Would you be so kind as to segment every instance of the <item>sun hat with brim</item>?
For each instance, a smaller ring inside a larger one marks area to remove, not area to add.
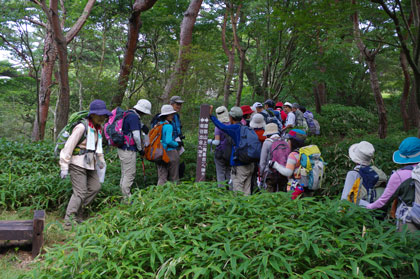
[[[289,106],[291,108],[294,106],[289,102],[285,102],[284,105],[285,106]]]
[[[393,161],[398,164],[408,164],[419,163],[420,161],[420,139],[415,137],[407,137],[409,138],[404,139],[401,143],[398,150],[394,152],[393,157]]]
[[[305,140],[307,136],[305,131],[298,129],[293,129],[289,131],[289,133],[284,137],[287,139],[294,139],[303,143]]]
[[[217,107],[215,112],[218,120],[223,123],[229,122],[229,114],[227,108],[224,106],[219,106],[221,107]]]
[[[266,124],[264,118],[265,117],[261,114],[258,113],[253,115],[251,120],[250,123],[250,127],[253,128],[265,128]]]
[[[137,103],[133,108],[139,111],[149,115],[151,114],[151,102],[145,99],[140,99]]]
[[[265,133],[264,131],[263,136],[270,136],[274,134],[279,134],[278,125],[275,123],[270,123],[265,126]]]
[[[364,165],[366,166],[371,165],[372,159],[374,155],[375,150],[373,145],[370,143],[366,141],[362,141],[359,143],[357,143],[350,146],[349,151],[349,156],[351,160],[357,164]]]
[[[161,112],[159,116],[163,116],[172,114],[176,113],[176,112],[171,105],[163,105],[161,108]]]
[[[170,102],[171,104],[176,103],[181,104],[185,102],[185,101],[182,100],[180,96],[174,96],[170,98]]]
[[[240,107],[236,106],[234,106],[234,108],[233,106],[229,112],[229,115],[234,118],[241,118],[243,115],[242,109]]]
[[[113,114],[108,110],[107,110],[105,102],[101,100],[95,99],[97,100],[94,100],[90,103],[88,116],[93,115],[91,114],[100,115],[105,115],[110,116]]]
[[[254,112],[250,106],[248,105],[245,105],[241,106],[241,107],[243,114],[243,115],[252,114]]]

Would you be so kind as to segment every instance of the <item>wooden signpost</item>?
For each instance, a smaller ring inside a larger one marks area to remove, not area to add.
[[[196,170],[196,182],[205,181],[206,168],[207,162],[206,163],[207,157],[207,151],[208,131],[210,119],[209,120],[210,105],[201,105],[200,110],[199,124],[198,141],[197,161]]]

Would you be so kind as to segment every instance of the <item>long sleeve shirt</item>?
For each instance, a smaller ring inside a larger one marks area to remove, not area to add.
[[[60,153],[60,157],[59,162],[61,170],[68,170],[70,164],[72,164],[84,168],[88,170],[94,170],[96,163],[96,156],[93,156],[94,160],[91,160],[90,164],[86,164],[85,155],[73,155],[73,150],[77,147],[81,149],[86,149],[87,138],[85,138],[79,145],[78,143],[82,138],[85,132],[85,127],[83,123],[79,123],[79,124],[75,126],[64,147]],[[103,154],[97,154],[99,160],[104,163],[104,158]],[[97,132],[95,129],[95,145],[96,145],[98,138]]]
[[[267,138],[264,142],[262,146],[261,155],[260,157],[259,168],[261,174],[266,173],[264,172],[268,171],[268,166],[267,166],[270,159],[271,159],[270,152],[273,141],[274,140],[280,138],[280,136],[278,135],[273,135],[269,137],[271,138]]]
[[[373,203],[367,205],[366,208],[371,209],[376,209],[381,208],[386,204],[396,191],[401,184],[403,182],[412,176],[411,175],[412,170],[403,170],[401,169],[394,172],[389,179],[386,187],[382,195]]]
[[[235,166],[246,165],[238,160],[234,160],[234,154],[237,148],[239,147],[240,137],[241,124],[234,124],[226,125],[222,123],[214,116],[210,116],[210,118],[216,127],[223,131],[224,132],[232,138],[234,144],[233,146],[231,155],[230,160],[230,164],[231,166]]]
[[[164,149],[168,151],[173,150],[174,150],[180,145],[174,139],[173,126],[170,124],[166,124],[168,125],[163,125],[162,130],[162,134],[161,141]],[[160,124],[167,123],[169,123],[166,121],[164,122],[160,122]]]

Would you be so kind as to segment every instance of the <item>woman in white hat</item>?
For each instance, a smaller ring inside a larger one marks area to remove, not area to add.
[[[230,172],[231,172],[230,159],[232,145],[230,137],[224,132],[217,127],[215,127],[214,134],[214,140],[209,139],[209,144],[212,144],[215,148],[214,157],[218,187],[225,188],[231,177]],[[228,109],[224,106],[216,107],[216,116],[218,120],[222,123],[226,125],[230,125]]]
[[[386,183],[386,176],[383,171],[371,165],[375,150],[373,145],[366,141],[362,141],[359,143],[353,144],[349,149],[349,157],[356,165],[354,169],[348,172],[346,178],[341,198],[343,200],[349,200],[349,201],[360,205],[365,206],[377,199],[383,191],[384,187],[379,187]]]
[[[179,167],[180,157],[177,148],[179,146],[179,142],[175,141],[172,125],[165,125],[170,123],[173,121],[174,115],[176,112],[171,105],[163,105],[161,108],[161,112],[159,116],[159,124],[163,125],[162,129],[162,133],[161,140],[164,150],[165,149],[170,160],[169,163],[157,163],[158,173],[158,181],[157,185],[163,185],[168,181],[177,182],[179,179]]]
[[[258,136],[259,139],[261,143],[264,143],[266,136],[264,135],[266,124],[264,118],[265,117],[261,114],[257,113],[253,115],[250,122],[250,128],[252,128]]]
[[[269,162],[271,158],[270,150],[273,143],[275,141],[281,140],[277,123],[270,123],[265,126],[265,131],[263,135],[267,137],[262,146],[259,168],[261,176],[266,186],[266,190],[269,192],[285,191],[286,185],[287,187],[288,178],[282,175],[276,171],[271,170],[269,167]]]

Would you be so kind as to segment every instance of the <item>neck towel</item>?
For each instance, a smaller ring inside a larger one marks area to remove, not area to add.
[[[88,123],[87,130],[88,128],[87,135],[87,139],[86,148],[87,152],[85,156],[85,160],[86,164],[90,164],[94,156],[96,157],[97,154],[101,154],[103,153],[102,144],[102,133],[101,129],[96,129],[94,125],[90,120]],[[98,137],[98,139],[95,147],[95,131],[97,131]]]

